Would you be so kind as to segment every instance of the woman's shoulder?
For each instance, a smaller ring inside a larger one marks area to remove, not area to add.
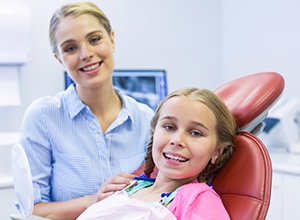
[[[150,117],[152,118],[153,114],[154,116],[154,111],[147,105],[143,103],[137,101],[133,98],[123,93],[119,90],[116,90],[118,94],[124,103],[126,108],[130,111],[128,112],[135,112],[138,116],[138,114],[142,114],[144,116],[145,114]]]
[[[26,111],[27,113],[29,112],[36,113],[38,112],[52,110],[60,108],[63,104],[64,96],[64,92],[60,92],[52,96],[46,96],[38,98],[32,101],[29,105]]]

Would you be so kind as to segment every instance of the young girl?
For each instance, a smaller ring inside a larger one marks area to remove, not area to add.
[[[123,189],[133,178],[132,172],[138,168],[144,160],[148,142],[150,137],[150,121],[154,112],[147,106],[136,101],[113,87],[112,78],[112,73],[114,69],[114,35],[109,20],[101,10],[93,4],[88,2],[76,2],[64,5],[54,13],[51,19],[49,34],[51,46],[55,57],[75,82],[66,90],[52,97],[45,97],[34,101],[25,113],[21,130],[21,137],[20,142],[24,148],[28,157],[33,179],[35,203],[33,214],[53,219],[75,219],[90,205],[110,195],[114,192]]]
[[[143,177],[138,181],[124,191],[118,192],[104,200],[90,207],[79,219],[88,219],[92,216],[98,219],[124,219],[141,219],[135,217],[140,215],[149,219],[178,219],[187,220],[212,219],[219,220],[230,219],[217,193],[206,183],[209,177],[229,161],[234,151],[234,138],[236,130],[235,121],[225,104],[211,91],[191,88],[176,91],[167,96],[158,107],[155,115],[151,122],[152,137],[149,143],[146,158],[146,163]],[[155,167],[158,171],[156,180],[149,178]],[[162,205],[168,208],[162,209]]]

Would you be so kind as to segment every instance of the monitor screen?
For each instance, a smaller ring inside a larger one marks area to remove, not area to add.
[[[142,103],[146,104],[154,110],[155,110],[159,103],[167,94],[167,87],[166,70],[114,70],[113,75],[113,85],[118,88],[127,95],[132,97],[138,101]],[[72,81],[65,72],[65,77],[66,89],[72,82]]]

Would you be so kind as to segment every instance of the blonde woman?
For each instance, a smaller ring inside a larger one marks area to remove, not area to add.
[[[149,124],[154,112],[147,106],[137,102],[112,86],[112,73],[114,69],[114,33],[107,17],[96,5],[88,2],[75,2],[63,6],[56,11],[51,18],[49,34],[52,50],[55,57],[75,83],[66,90],[52,97],[47,97],[36,100],[31,104],[25,114],[21,130],[21,142],[28,157],[33,177],[35,203],[33,214],[53,219],[74,219],[92,204],[127,186],[134,176],[129,174],[139,167],[144,159],[150,135]]]

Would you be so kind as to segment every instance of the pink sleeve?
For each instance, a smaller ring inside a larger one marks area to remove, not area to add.
[[[217,193],[204,183],[194,183],[194,182],[181,187],[180,187],[173,201],[170,206],[170,211],[175,215],[178,220],[183,220],[187,219],[192,220],[199,220],[203,219],[208,220],[220,220],[218,219],[226,220],[230,218],[220,198]]]

